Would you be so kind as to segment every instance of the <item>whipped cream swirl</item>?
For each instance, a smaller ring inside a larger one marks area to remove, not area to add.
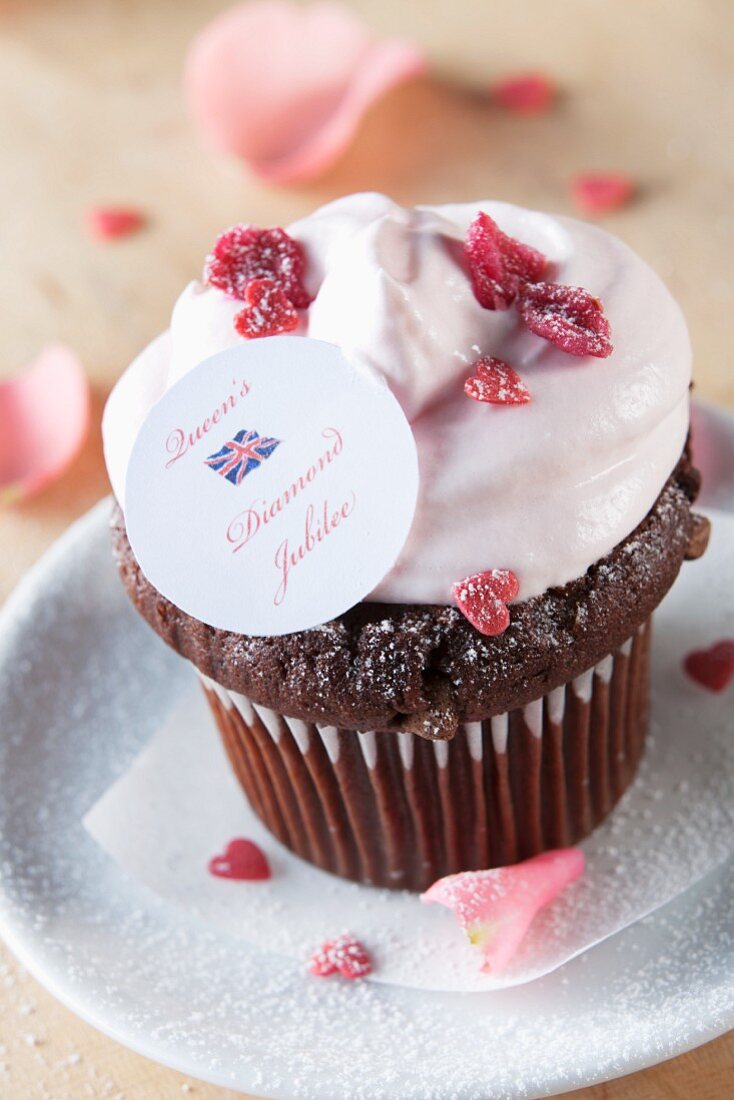
[[[334,202],[289,227],[288,232],[304,245],[308,262],[306,285],[313,300],[297,333],[337,344],[355,365],[385,380],[399,400],[414,430],[422,479],[414,524],[399,560],[371,597],[388,602],[449,604],[452,583],[472,573],[495,568],[511,569],[519,579],[521,601],[577,578],[630,533],[645,517],[677,462],[688,434],[691,348],[681,311],[654,271],[623,242],[596,226],[492,201],[407,209],[378,194],[357,194]],[[462,258],[462,241],[478,210],[487,211],[505,232],[541,250],[551,261],[548,279],[584,288],[601,299],[611,324],[614,351],[608,359],[570,356],[524,328],[516,310],[488,311],[477,303]],[[219,290],[194,282],[184,290],[173,311],[170,330],[152,343],[122,376],[107,405],[103,426],[107,467],[117,499],[124,502],[125,472],[136,434],[150,407],[167,388],[204,359],[241,341],[232,323],[241,306]],[[521,406],[491,406],[468,399],[462,385],[480,355],[498,356],[516,369],[532,393],[531,403]]]

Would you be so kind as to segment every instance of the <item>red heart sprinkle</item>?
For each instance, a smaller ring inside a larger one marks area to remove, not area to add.
[[[713,644],[708,650],[693,651],[684,658],[684,668],[689,677],[702,686],[713,692],[722,692],[734,678],[734,640],[726,639]]]
[[[635,190],[631,177],[623,173],[608,172],[610,173],[592,173],[575,175],[570,182],[570,191],[573,200],[582,211],[588,214],[603,214],[618,209],[628,202]]]
[[[205,263],[204,280],[236,299],[245,300],[247,287],[253,280],[272,279],[296,308],[306,308],[310,301],[302,281],[305,265],[303,247],[280,227],[261,229],[251,225],[240,224],[231,228],[219,237]]]
[[[208,870],[214,876],[236,880],[247,881],[258,881],[270,879],[271,873],[268,861],[262,850],[253,841],[243,838],[235,838],[228,843],[223,854],[212,857],[208,864]]]
[[[506,310],[515,299],[522,285],[527,282],[534,282],[542,277],[548,262],[545,256],[534,248],[506,235],[488,214],[480,212],[469,227],[464,247],[475,296],[481,305],[488,309]]]
[[[602,358],[608,357],[613,351],[610,323],[603,313],[602,303],[582,288],[551,283],[540,282],[522,287],[518,303],[518,308],[525,324],[531,331],[554,344],[569,354],[576,356],[589,355]]]
[[[370,974],[373,968],[370,957],[364,946],[351,935],[343,934],[334,940],[325,942],[309,959],[308,969],[311,974],[322,977],[330,976],[336,973],[349,980],[360,979]]]
[[[501,405],[518,405],[528,403],[531,399],[530,392],[518,373],[504,361],[493,357],[482,357],[474,363],[475,375],[465,381],[464,388],[466,395],[477,401]]]
[[[469,576],[453,585],[452,593],[459,609],[471,624],[481,633],[488,636],[495,636],[504,632],[510,623],[510,614],[506,604],[519,594],[519,583],[513,572],[503,569],[495,569]]]
[[[555,83],[547,76],[541,73],[526,73],[509,76],[496,84],[491,89],[494,98],[499,105],[506,109],[523,114],[539,113],[549,108],[556,97],[557,92]]]
[[[296,328],[299,322],[298,314],[290,301],[272,279],[255,279],[248,284],[245,293],[245,308],[235,315],[234,322],[235,328],[240,335],[249,339],[266,337],[289,332]]]
[[[86,224],[89,234],[97,240],[112,240],[126,236],[140,229],[145,223],[145,217],[139,210],[125,207],[106,207],[100,206],[90,208],[86,215]]]

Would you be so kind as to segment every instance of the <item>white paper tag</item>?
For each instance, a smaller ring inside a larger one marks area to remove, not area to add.
[[[307,338],[281,336],[240,344],[201,363],[165,393],[149,413],[135,442],[127,473],[125,511],[127,533],[134,553],[147,579],[176,606],[211,626],[251,635],[279,635],[319,625],[345,611],[369,594],[391,569],[408,537],[419,489],[416,444],[402,409],[387,387],[354,369],[335,345]]]

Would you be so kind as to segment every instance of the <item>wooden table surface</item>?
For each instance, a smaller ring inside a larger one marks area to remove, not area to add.
[[[397,90],[371,110],[353,147],[319,184],[290,191],[271,189],[248,179],[240,166],[203,155],[183,111],[180,93],[181,60],[193,32],[224,5],[211,0],[6,0],[0,6],[0,298],[2,302],[0,376],[18,370],[46,341],[62,339],[79,350],[94,385],[94,428],[83,453],[60,482],[35,498],[0,514],[0,600],[62,530],[107,491],[99,439],[99,414],[109,387],[139,348],[166,325],[171,306],[183,283],[196,274],[218,230],[237,219],[279,225],[340,194],[359,189],[382,189],[404,202],[463,200],[489,195],[551,210],[568,211],[567,178],[576,169],[624,169],[640,183],[638,201],[606,221],[656,267],[682,302],[691,324],[699,395],[734,405],[734,371],[730,368],[734,173],[734,30],[731,0],[565,0],[561,4],[538,0],[359,0],[352,4],[380,32],[415,36],[434,60],[434,76]],[[236,1095],[182,1077],[123,1049],[62,1009],[6,952],[0,956],[0,1098],[168,1100],[187,1092],[202,1100]],[[734,1034],[662,1066],[575,1094],[588,1100],[721,1100],[734,1094]],[[521,119],[497,112],[480,92],[488,80],[508,72],[536,67],[555,75],[564,91],[557,109],[542,118]],[[135,238],[106,247],[89,241],[80,229],[85,208],[105,200],[138,204],[149,213],[150,228]]]

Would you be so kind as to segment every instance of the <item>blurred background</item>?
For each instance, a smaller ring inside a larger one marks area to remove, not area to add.
[[[345,4],[375,36],[407,39],[428,58],[426,72],[393,88],[372,103],[340,157],[317,178],[286,186],[261,181],[238,157],[208,150],[186,107],[181,74],[193,40],[227,5],[216,0],[0,0],[0,289],[2,337],[0,381],[16,375],[50,342],[61,341],[76,351],[93,386],[91,430],[81,452],[61,478],[38,494],[0,510],[0,600],[58,533],[108,491],[99,432],[100,411],[111,386],[136,353],[168,324],[172,304],[186,282],[200,274],[203,257],[222,228],[238,220],[281,226],[345,192],[383,190],[402,203],[461,201],[490,197],[561,213],[580,213],[570,183],[579,173],[612,172],[627,176],[635,193],[617,209],[597,216],[600,224],[623,237],[660,273],[681,303],[691,326],[699,397],[734,406],[734,371],[730,365],[734,234],[734,9],[730,0],[351,0]],[[180,1094],[180,1078],[118,1049],[58,1007],[5,956],[0,1021],[9,1024],[0,1057],[0,1096],[168,1097]],[[734,1072],[734,1047],[724,1042],[636,1079],[583,1093],[590,1098],[699,1096],[724,1097],[724,1072]],[[544,75],[557,90],[547,109],[527,113],[509,108],[491,90],[508,77],[529,72]],[[89,211],[112,205],[138,211],[146,223],[138,231],[111,241],[89,232]],[[197,1096],[225,1096],[223,1092],[192,1083]]]

